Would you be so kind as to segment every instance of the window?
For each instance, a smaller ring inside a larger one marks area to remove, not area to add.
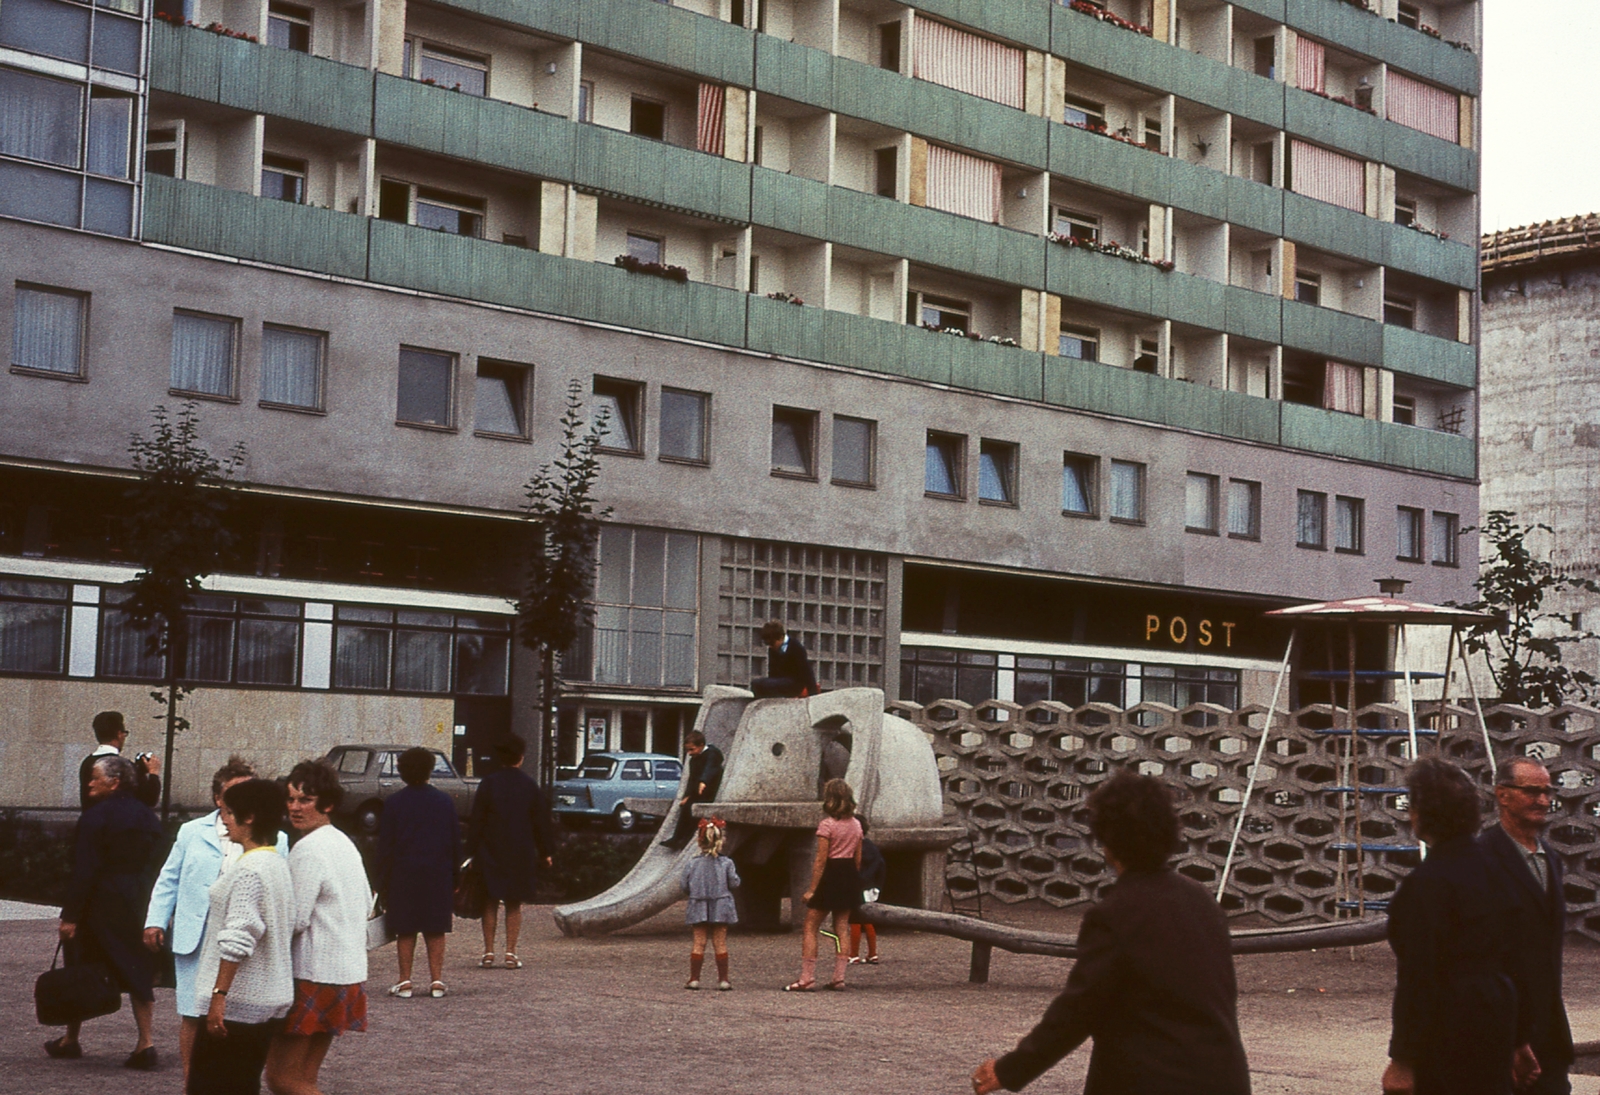
[[[1384,309],[1384,323],[1410,329],[1415,329],[1416,311],[1416,301],[1407,297],[1385,294],[1383,303]]]
[[[1065,124],[1082,128],[1093,128],[1104,129],[1106,125],[1105,104],[1068,93],[1065,97],[1065,105],[1064,118]]]
[[[59,675],[66,671],[68,620],[71,585],[64,583],[0,578],[0,672]]]
[[[1230,537],[1255,540],[1260,538],[1260,515],[1261,487],[1258,482],[1233,479],[1229,481],[1228,506],[1228,533]]]
[[[1337,495],[1335,502],[1335,550],[1342,553],[1359,554],[1364,551],[1364,503],[1362,499]]]
[[[878,24],[879,56],[879,68],[899,73],[901,67],[901,47],[902,27],[900,21]]]
[[[149,129],[146,136],[145,151],[145,173],[184,178],[184,159],[185,129],[182,120],[171,125]]]
[[[1320,305],[1322,275],[1313,272],[1297,270],[1295,276],[1295,300],[1299,302],[1314,305]]]
[[[1063,324],[1060,329],[1059,338],[1059,354],[1063,357],[1092,362],[1098,361],[1098,350],[1100,342],[1100,333],[1098,329]]]
[[[1100,240],[1101,218],[1096,214],[1080,212],[1063,207],[1057,207],[1054,216],[1054,230],[1057,234],[1097,244]]]
[[[1219,480],[1217,476],[1207,474],[1190,472],[1186,478],[1185,524],[1187,531],[1215,534],[1218,530],[1218,506]]]
[[[267,45],[308,54],[311,49],[311,33],[312,11],[308,8],[273,0],[268,6],[268,20]]]
[[[1397,9],[1397,21],[1402,25],[1415,29],[1419,29],[1421,22],[1421,10],[1416,6],[1400,2]]]
[[[152,651],[150,641],[155,634],[155,625],[148,623],[135,623],[123,609],[116,607],[126,602],[131,594],[124,589],[108,588],[104,590],[104,603],[101,613],[99,639],[99,675],[103,677],[145,680],[156,680],[164,676],[165,657]]]
[[[486,96],[489,64],[488,58],[462,53],[423,42],[408,40],[406,44],[407,61],[414,56],[416,60],[413,78],[445,88],[481,97]]]
[[[630,132],[636,135],[657,140],[664,140],[665,107],[663,103],[637,97],[631,99]]]
[[[1014,506],[1017,501],[1017,486],[1018,446],[1014,443],[981,439],[979,454],[979,478],[978,493],[980,501]]]
[[[460,615],[437,611],[340,605],[335,607],[333,687],[351,690],[506,695],[510,623],[506,618]]]
[[[1134,361],[1133,366],[1134,371],[1155,375],[1159,372],[1160,349],[1158,340],[1140,339],[1138,344],[1139,352]]]
[[[707,430],[711,398],[709,394],[664,387],[661,390],[659,428],[659,455],[660,459],[702,463],[708,462]]]
[[[306,161],[264,152],[262,161],[261,182],[261,197],[304,205],[307,168]]]
[[[1109,517],[1114,520],[1133,522],[1144,522],[1144,465],[1132,462],[1112,460],[1110,468],[1110,494]]]
[[[925,454],[925,494],[958,499],[964,497],[965,468],[964,463],[966,440],[964,436],[928,431]]]
[[[1094,516],[1096,512],[1095,505],[1096,474],[1099,460],[1095,457],[1064,452],[1062,484],[1062,513],[1081,516]]]
[[[530,369],[524,365],[480,359],[477,364],[474,406],[474,429],[476,433],[519,438],[527,438],[527,405]]]
[[[833,440],[832,483],[859,486],[869,486],[874,483],[875,443],[876,422],[836,414],[833,418]]]
[[[414,225],[446,233],[482,238],[486,203],[481,199],[384,178],[380,183],[379,218],[393,222]]]
[[[925,327],[954,330],[964,333],[971,329],[972,305],[968,302],[914,291],[908,294],[913,321]]]
[[[88,306],[88,295],[19,284],[15,288],[15,301],[11,363],[14,368],[29,369],[64,376],[77,377],[83,375],[83,352]]]
[[[617,685],[692,688],[696,681],[699,542],[695,535],[607,525],[600,531],[592,629],[562,658],[562,670],[570,679]]]
[[[262,331],[262,365],[260,402],[267,404],[319,410],[322,405],[322,375],[326,338],[324,334],[268,325]]]
[[[1143,144],[1146,149],[1160,153],[1162,149],[1162,126],[1160,120],[1146,117],[1143,122]]]
[[[297,602],[201,595],[192,598],[185,678],[200,682],[292,686],[298,683],[302,606]]]
[[[1437,565],[1454,567],[1459,563],[1459,518],[1457,514],[1435,511],[1432,515],[1431,529],[1432,551],[1432,562]]]
[[[581,81],[578,91],[577,122],[593,122],[593,109],[595,86],[593,81]]]
[[[1255,39],[1254,45],[1254,70],[1257,75],[1269,79],[1275,79],[1275,39],[1270,36]]]
[[[1416,425],[1416,403],[1414,397],[1394,395],[1392,405],[1392,421],[1397,424]]]
[[[1397,196],[1395,202],[1394,224],[1405,226],[1415,225],[1417,218],[1417,207],[1416,200]]]
[[[0,68],[0,153],[21,158],[72,167],[81,165],[84,88],[80,85],[16,70]]]
[[[772,412],[771,466],[773,473],[810,478],[815,478],[814,455],[816,412],[775,406]]]
[[[898,163],[898,148],[891,146],[875,150],[875,191],[877,195],[893,199],[897,197]]]
[[[664,253],[665,241],[661,238],[629,231],[626,235],[627,255],[642,262],[658,264],[664,262]]]
[[[1326,494],[1301,490],[1297,492],[1296,533],[1297,546],[1318,549],[1326,548],[1325,524],[1326,514]]]
[[[233,399],[235,391],[235,367],[239,323],[235,319],[175,311],[171,363],[170,388],[175,391]]]
[[[399,354],[397,419],[399,423],[449,428],[453,426],[453,391],[456,360],[454,355],[435,351],[402,347]]]
[[[643,399],[643,386],[637,382],[595,376],[593,383],[592,415],[597,422],[604,415],[602,451],[639,455],[642,451],[641,411]]]
[[[1396,558],[1402,561],[1421,562],[1423,557],[1423,543],[1424,531],[1423,522],[1424,512],[1420,508],[1397,507],[1397,535]]]
[[[86,170],[91,174],[126,179],[131,175],[133,120],[135,113],[135,101],[132,97],[94,86],[90,92]]]

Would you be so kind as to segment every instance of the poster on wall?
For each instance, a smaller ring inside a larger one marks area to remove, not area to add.
[[[603,716],[592,716],[588,719],[587,736],[587,751],[604,751],[607,747],[607,738],[608,722],[607,717]]]

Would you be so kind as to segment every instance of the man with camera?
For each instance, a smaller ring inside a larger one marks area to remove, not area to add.
[[[88,786],[94,763],[101,757],[107,755],[120,755],[128,737],[123,715],[116,711],[102,711],[93,718],[92,725],[98,745],[94,751],[84,759],[80,766],[80,807],[86,809],[89,804]],[[137,776],[133,792],[136,799],[148,807],[155,808],[161,797],[161,760],[152,753],[142,751],[132,761]]]

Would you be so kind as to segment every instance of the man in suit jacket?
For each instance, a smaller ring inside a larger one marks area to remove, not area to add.
[[[1485,830],[1478,840],[1497,868],[1500,882],[1515,898],[1517,913],[1515,947],[1527,998],[1524,1004],[1526,1039],[1537,1061],[1539,1073],[1533,1084],[1518,1089],[1526,1095],[1568,1095],[1571,1089],[1567,1074],[1574,1057],[1572,1038],[1562,999],[1562,956],[1566,917],[1561,858],[1540,836],[1551,820],[1552,782],[1547,768],[1531,757],[1519,756],[1505,762],[1498,770],[1495,792],[1500,823]]]
[[[1084,1095],[1250,1095],[1250,1078],[1236,1016],[1237,991],[1227,923],[1216,901],[1200,885],[1168,868],[1167,860],[1178,844],[1179,825],[1169,789],[1157,780],[1123,770],[1088,797],[1091,827],[1119,880],[1085,916],[1078,936],[1079,955],[1066,985],[1031,1032],[1008,1055],[983,1062],[971,1077],[976,1095],[1000,1089],[1019,1091],[1088,1038],[1094,1038]]]
[[[98,744],[95,750],[84,758],[80,766],[80,807],[85,809],[89,806],[88,784],[95,761],[105,755],[120,755],[128,737],[123,715],[116,711],[104,711],[97,714],[92,721],[92,727]],[[136,780],[132,793],[138,801],[151,808],[156,808],[161,796],[161,760],[153,755],[134,761]]]
[[[767,676],[751,681],[751,689],[756,698],[801,697],[817,695],[820,691],[805,649],[798,639],[789,636],[783,622],[774,620],[764,624],[760,630],[761,639],[769,646]]]
[[[691,812],[695,803],[714,801],[719,788],[724,769],[724,756],[719,748],[706,742],[703,732],[691,729],[685,737],[685,750],[688,757],[686,794],[679,802],[679,812],[673,836],[662,843],[669,848],[680,849],[687,846],[690,836],[697,828],[698,822]]]

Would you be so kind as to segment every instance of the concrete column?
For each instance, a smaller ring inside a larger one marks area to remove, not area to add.
[[[308,602],[304,608],[305,618],[303,640],[301,674],[301,687],[311,689],[326,689],[330,687],[333,652],[333,607],[331,603]]]
[[[540,218],[536,247],[540,252],[559,256],[565,254],[567,239],[566,235],[568,216],[569,188],[563,184],[543,180],[540,184],[539,214]]]
[[[926,140],[913,135],[908,137],[909,145],[907,158],[909,171],[908,192],[907,199],[911,205],[926,206],[927,200],[928,145]]]
[[[403,70],[406,17],[406,0],[375,0],[378,8],[377,17],[374,21],[376,32],[375,54],[377,58],[376,69],[394,75],[405,75]]]
[[[1050,68],[1047,55],[1036,50],[1027,50],[1025,57],[1025,68],[1024,109],[1030,114],[1048,117],[1049,101],[1049,72]]]
[[[90,584],[74,584],[72,591],[72,605],[70,623],[68,659],[68,676],[73,677],[92,677],[96,674],[99,618],[100,586]]]
[[[1047,54],[1046,116],[1052,121],[1059,123],[1064,122],[1064,103],[1066,79],[1066,63],[1064,59]]]
[[[751,104],[755,93],[731,86],[724,89],[724,157],[739,162],[747,162],[751,141],[750,132]]]
[[[884,631],[882,687],[886,701],[893,701],[902,698],[899,693],[901,652],[902,610],[904,575],[904,559],[897,555],[889,555],[887,559],[885,587]]]
[[[1276,242],[1274,259],[1279,270],[1280,293],[1286,299],[1294,299],[1296,292],[1295,279],[1297,258],[1295,242],[1287,240],[1280,240]]]
[[[598,209],[598,199],[593,195],[582,193],[573,188],[569,188],[567,208],[566,245],[566,257],[589,261],[595,261]]]
[[[376,217],[379,211],[378,200],[379,193],[376,160],[376,140],[370,138],[362,141],[358,154],[356,207],[355,212],[368,217]]]

